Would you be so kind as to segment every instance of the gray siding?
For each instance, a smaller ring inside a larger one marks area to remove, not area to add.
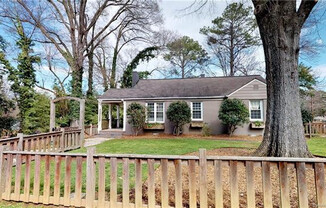
[[[191,102],[203,102],[203,122],[208,125],[213,135],[224,134],[227,132],[225,127],[218,118],[218,114],[222,101],[221,99],[188,99],[184,101],[186,101],[190,107]],[[264,114],[263,118],[265,122],[266,116],[266,110],[267,106],[266,97],[267,99],[266,85],[258,80],[255,80],[250,83],[246,85],[242,88],[231,94],[230,98],[237,98],[243,100],[249,109],[249,101],[258,99],[259,100],[263,100],[263,108]],[[250,129],[250,123],[238,128],[235,132],[236,135],[263,135],[263,130]],[[165,129],[161,131],[145,131],[148,132],[158,132],[168,134],[172,134],[173,130],[173,124],[167,119],[165,114]],[[201,134],[201,129],[194,128],[190,128],[190,125],[185,125],[184,130],[184,134]],[[165,102],[165,111],[167,110],[170,104],[176,100],[151,100],[147,102]],[[126,129],[125,134],[129,135],[133,133],[131,125],[126,120]],[[135,101],[145,106],[147,101],[142,101]],[[134,101],[127,101],[127,107]]]
[[[254,80],[253,81],[236,91],[228,97],[232,98],[236,98],[244,100],[255,99],[267,99],[267,91],[266,84],[261,82],[262,81]]]
[[[267,99],[267,91],[266,84],[261,82],[262,81],[254,80],[238,90],[229,97],[231,98],[235,98],[243,100],[243,101],[249,109],[249,101],[252,100],[263,100],[263,113],[264,111],[263,120],[265,123],[266,119]],[[238,127],[235,132],[236,135],[261,135],[263,134],[264,130],[251,129],[250,127],[250,123],[242,126],[243,127]]]

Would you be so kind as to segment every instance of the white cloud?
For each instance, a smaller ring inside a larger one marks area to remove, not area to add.
[[[218,16],[220,16],[222,12],[226,6],[226,1],[218,1],[214,2],[214,7],[218,8],[213,10],[215,11],[213,13],[209,8],[205,8],[200,14],[192,13],[194,14],[187,14],[186,15],[187,11],[183,10],[194,2],[191,0],[185,0],[179,1],[175,0],[173,1],[165,1],[161,2],[162,14],[163,12],[165,24],[164,24],[167,29],[172,30],[177,32],[181,35],[186,35],[198,41],[203,44],[204,40],[204,36],[199,33],[200,28],[211,25],[211,21]]]
[[[322,64],[324,65],[318,65],[314,67],[313,66],[314,73],[318,76],[322,78],[326,78],[326,64]]]
[[[316,42],[318,45],[323,45],[323,40],[321,39],[317,39]]]

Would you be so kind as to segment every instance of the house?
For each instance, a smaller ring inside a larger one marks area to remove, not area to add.
[[[265,80],[260,76],[212,77],[207,77],[180,79],[157,79],[139,80],[138,72],[133,72],[133,87],[124,89],[110,89],[98,98],[99,107],[98,105],[99,118],[98,122],[99,130],[103,132],[108,131],[113,131],[128,135],[132,134],[132,127],[128,122],[126,113],[127,107],[130,103],[135,102],[142,104],[150,111],[147,114],[147,126],[143,131],[150,132],[159,132],[169,134],[173,133],[173,125],[166,117],[166,111],[169,105],[174,101],[182,100],[187,102],[191,108],[192,116],[192,120],[191,124],[185,126],[183,132],[186,134],[201,134],[201,130],[204,123],[206,123],[214,135],[226,133],[226,128],[218,118],[219,109],[223,100],[229,98],[236,98],[240,99],[247,105],[250,112],[250,123],[238,128],[235,132],[236,135],[260,135],[263,133],[265,116],[267,93]],[[103,112],[106,107],[105,114]]]

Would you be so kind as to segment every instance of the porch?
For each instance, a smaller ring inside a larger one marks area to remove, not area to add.
[[[125,132],[126,124],[126,102],[122,100],[117,101],[99,100],[98,101],[98,130],[100,135],[103,134],[108,135],[113,134],[122,135],[123,132]]]

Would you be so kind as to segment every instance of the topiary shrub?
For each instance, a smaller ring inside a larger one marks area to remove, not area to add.
[[[182,129],[184,125],[191,122],[191,110],[187,103],[184,101],[178,101],[170,104],[168,108],[166,113],[167,117],[170,121],[174,123],[174,129],[173,134],[177,136],[178,136],[182,133]]]
[[[227,125],[228,130],[228,134],[231,136],[237,128],[237,126],[241,126],[244,124],[249,122],[249,111],[245,104],[240,100],[238,99],[225,99],[222,103],[219,111],[219,115],[218,117],[222,122],[223,124]]]
[[[127,111],[128,119],[128,123],[132,126],[134,134],[137,136],[144,126],[146,121],[146,108],[140,104],[138,103],[131,103],[128,107]]]

